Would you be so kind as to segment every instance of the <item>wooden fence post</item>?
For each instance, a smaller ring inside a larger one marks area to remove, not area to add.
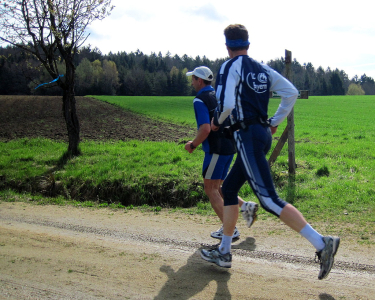
[[[273,164],[275,162],[283,147],[288,138],[288,126],[287,126],[281,136],[270,157],[268,161],[269,165]]]
[[[294,128],[294,107],[287,118],[288,136],[288,154],[289,170],[289,174],[294,175],[295,175],[296,168],[295,157],[295,149]],[[290,82],[291,80],[291,71],[292,55],[291,51],[285,50],[286,75],[286,77]]]
[[[268,161],[270,165],[275,162],[277,157],[285,144],[286,140],[288,140],[288,152],[289,170],[289,174],[294,175],[296,171],[295,154],[295,149],[294,126],[294,108],[290,113],[287,118],[287,125],[275,148]],[[292,61],[292,56],[291,51],[285,50],[286,77],[291,82],[291,71],[290,69]]]
[[[296,168],[295,157],[295,149],[294,128],[294,107],[287,118],[288,136],[288,154],[289,170],[289,174],[294,175],[295,175]],[[292,55],[291,51],[285,50],[286,75],[286,77],[290,82],[291,80],[291,69]]]

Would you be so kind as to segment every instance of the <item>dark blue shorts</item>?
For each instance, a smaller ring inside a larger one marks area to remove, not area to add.
[[[263,208],[267,211],[279,217],[282,210],[287,203],[279,197],[275,189],[266,156],[267,153],[270,149],[272,142],[272,136],[269,128],[258,124],[248,126],[248,130],[238,130],[234,134],[238,151],[237,157],[235,162],[224,182],[222,187],[222,191],[224,196],[224,206],[238,204],[238,191],[247,180],[253,191],[259,200]]]
[[[205,153],[205,155],[203,163],[202,175],[204,179],[210,179],[215,180],[219,179],[224,180],[227,175],[228,171],[234,155],[224,155]]]

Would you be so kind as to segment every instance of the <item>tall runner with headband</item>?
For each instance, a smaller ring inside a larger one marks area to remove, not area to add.
[[[307,239],[316,249],[316,254],[320,262],[320,271],[317,279],[323,279],[327,277],[332,267],[340,242],[340,237],[323,236],[310,226],[299,211],[292,205],[280,198],[275,190],[266,156],[271,147],[272,136],[276,131],[279,124],[285,119],[292,109],[298,96],[298,91],[288,80],[266,65],[259,63],[248,56],[249,42],[248,30],[242,25],[236,24],[227,27],[224,31],[227,49],[230,59],[222,64],[216,83],[216,95],[219,103],[211,127],[213,131],[218,130],[220,126],[229,115],[232,119],[231,129],[235,139],[238,153],[237,158],[222,187],[222,191],[224,198],[224,211],[223,236],[222,241],[218,248],[211,250],[201,250],[201,257],[222,267],[231,267],[232,257],[231,252],[231,237],[238,218],[238,206],[237,194],[243,184],[247,181],[253,190],[263,208],[268,212],[276,216],[287,225]],[[276,91],[281,97],[281,102],[274,116],[268,119],[269,91]]]

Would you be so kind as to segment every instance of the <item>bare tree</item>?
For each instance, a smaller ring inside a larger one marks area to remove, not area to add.
[[[69,141],[68,152],[69,157],[79,155],[80,127],[76,112],[75,87],[75,82],[74,78],[75,72],[74,57],[89,35],[86,31],[87,26],[95,20],[100,20],[109,15],[113,8],[110,0],[0,0],[0,41],[16,46],[35,56],[53,79],[57,79],[56,82],[63,92],[63,112],[67,127]],[[65,64],[65,74],[61,74],[59,68],[61,61]]]

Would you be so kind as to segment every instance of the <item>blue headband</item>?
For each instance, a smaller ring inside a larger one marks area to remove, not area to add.
[[[232,40],[226,39],[226,45],[231,48],[241,47],[245,47],[249,45],[251,43],[247,40],[248,41],[243,41],[242,39]]]

